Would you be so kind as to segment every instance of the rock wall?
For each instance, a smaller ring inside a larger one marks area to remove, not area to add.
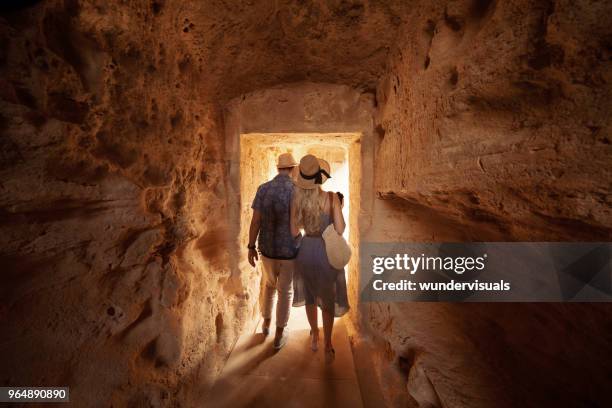
[[[0,351],[4,357],[0,370],[1,385],[38,384],[71,386],[71,401],[77,406],[156,406],[185,398],[205,388],[219,370],[248,315],[250,306],[227,248],[232,242],[227,235],[227,201],[222,118],[219,110],[189,85],[190,76],[181,59],[187,52],[179,37],[172,37],[168,19],[155,19],[156,8],[147,3],[129,8],[94,2],[50,1],[0,19],[0,239],[2,274],[0,319],[2,323]]]
[[[479,1],[424,2],[414,9],[399,43],[391,55],[389,71],[378,87],[380,149],[377,158],[377,187],[382,192],[391,192],[405,199],[472,224],[489,224],[511,240],[609,240],[612,235],[610,180],[610,107],[610,24],[600,17],[611,12],[610,3],[555,1]]]
[[[378,138],[375,181],[379,197],[373,212],[374,224],[367,239],[383,241],[445,242],[454,241],[504,241],[611,240],[610,145],[610,25],[601,16],[610,14],[610,4],[585,2],[477,1],[451,1],[438,3],[424,2],[415,7],[391,56],[389,68],[377,89],[378,113],[376,119]],[[399,406],[489,407],[494,406],[607,406],[610,401],[605,378],[611,367],[608,359],[600,359],[601,353],[610,354],[610,305],[598,304],[437,304],[409,303],[362,305],[363,327],[372,334],[379,377],[389,404]]]

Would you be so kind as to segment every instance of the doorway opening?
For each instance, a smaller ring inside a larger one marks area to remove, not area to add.
[[[240,189],[241,195],[240,214],[240,235],[241,247],[248,245],[248,232],[252,214],[251,205],[259,185],[271,179],[277,174],[276,161],[279,154],[290,152],[298,162],[305,154],[312,154],[329,162],[331,169],[331,177],[321,187],[326,191],[341,192],[344,196],[343,212],[347,225],[344,235],[352,249],[354,255],[358,253],[359,238],[357,225],[360,204],[361,168],[361,133],[246,133],[240,135]],[[292,314],[289,325],[295,329],[305,328],[307,324],[304,314],[296,310],[298,317]],[[358,264],[354,256],[345,271],[348,285],[351,276],[355,276]]]

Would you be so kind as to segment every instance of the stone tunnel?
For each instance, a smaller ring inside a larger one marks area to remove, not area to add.
[[[611,105],[612,3],[604,1],[528,0],[316,0],[294,1],[48,0],[1,7],[0,44],[0,386],[69,386],[71,407],[215,407],[214,390],[242,336],[257,327],[261,272],[247,263],[246,242],[253,197],[258,185],[273,176],[275,156],[289,150],[298,158],[309,152],[325,158],[332,164],[334,186],[346,195],[347,238],[356,255],[362,242],[499,242],[610,241],[612,230]],[[346,268],[351,311],[341,319],[357,393],[259,376],[262,392],[288,398],[296,388],[313,397],[287,406],[488,407],[605,407],[612,402],[609,391],[612,369],[612,308],[606,303],[502,303],[360,302],[358,256]],[[266,406],[266,395],[251,395],[245,406]],[[293,308],[292,319],[304,310]]]

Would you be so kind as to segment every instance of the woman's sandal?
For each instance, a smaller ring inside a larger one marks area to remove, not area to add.
[[[335,359],[335,351],[332,347],[331,349],[326,349],[325,352],[325,360],[326,364],[331,364]]]
[[[311,329],[310,333],[311,339],[311,350],[314,352],[318,350],[318,330],[317,332],[317,336],[315,336],[314,337],[313,332]]]

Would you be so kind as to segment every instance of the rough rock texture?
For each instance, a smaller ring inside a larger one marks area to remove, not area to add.
[[[74,406],[192,406],[213,381],[238,334],[254,315],[258,282],[254,273],[244,271],[238,228],[240,204],[236,137],[241,132],[375,132],[376,156],[362,156],[363,164],[377,170],[361,173],[361,214],[350,230],[364,240],[466,241],[473,240],[610,240],[612,225],[610,213],[610,56],[612,33],[610,2],[553,0],[371,1],[151,1],[47,0],[27,10],[0,17],[0,261],[1,385],[70,385]],[[609,406],[610,307],[605,305],[502,305],[382,304],[354,306],[351,316],[359,337],[373,337],[375,366],[390,405],[462,407],[571,405],[576,406]],[[242,93],[303,80],[335,84],[259,93],[241,106]],[[251,128],[232,128],[226,107],[232,99]],[[335,120],[331,129],[320,109],[329,107]],[[295,114],[300,115],[302,129],[286,129]],[[378,104],[374,122],[369,116],[374,93]],[[350,296],[357,297],[354,278]]]
[[[184,2],[176,8],[169,2],[160,8],[160,15],[167,13],[179,24],[183,35],[181,40],[190,45],[193,51],[189,56],[190,65],[202,80],[196,84],[205,93],[211,93],[224,100],[253,90],[290,82],[305,81],[346,84],[359,89],[374,90],[387,60],[387,55],[410,2],[401,0],[389,1],[295,1],[291,0],[269,1],[235,1],[214,1]]]
[[[390,58],[388,71],[377,90],[379,109],[376,121],[379,143],[376,159],[376,188],[386,200],[376,202],[374,217],[376,221],[367,239],[395,241],[505,241],[608,240],[612,237],[610,145],[610,42],[612,34],[608,17],[612,11],[610,2],[524,1],[484,1],[423,2],[421,7],[415,7]],[[377,365],[388,402],[400,406],[488,407],[495,406],[607,406],[611,402],[603,380],[610,371],[610,346],[610,305],[566,304],[487,304],[455,305],[414,303],[410,304],[373,304],[362,309],[364,326],[369,327],[379,352]]]
[[[378,88],[380,145],[377,184],[379,191],[393,193],[409,201],[426,206],[470,224],[490,224],[510,240],[609,240],[612,235],[612,223],[610,183],[612,179],[609,113],[612,107],[611,94],[610,45],[612,31],[605,17],[612,11],[610,2],[530,1],[480,1],[423,2],[422,7],[415,7],[390,60],[389,71]]]
[[[218,110],[193,89],[180,63],[184,50],[179,37],[169,38],[170,27],[151,23],[154,16],[148,3],[139,9],[72,2],[46,2],[29,11],[9,16],[0,24],[1,60],[0,260],[2,275],[0,319],[2,323],[2,384],[71,384],[71,401],[80,406],[154,405],[179,399],[181,382],[203,386],[215,376],[243,325],[249,305],[238,277],[231,278],[233,261],[227,250],[226,201],[221,118]]]

